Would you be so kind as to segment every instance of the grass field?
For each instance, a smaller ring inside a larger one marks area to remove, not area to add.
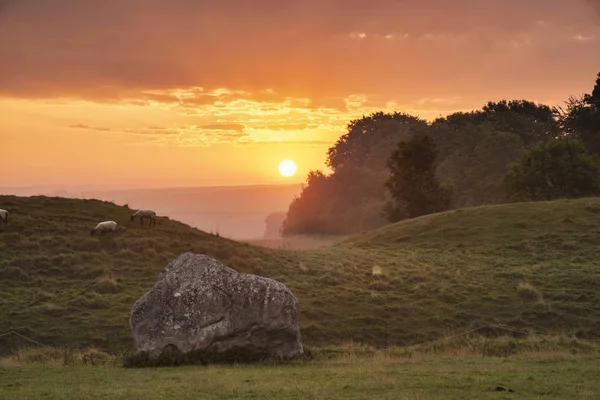
[[[280,238],[264,238],[243,240],[242,242],[257,246],[267,247],[268,248],[294,250],[303,250],[316,249],[336,244],[348,238],[348,236],[301,235],[297,235],[295,236]]]
[[[400,222],[328,247],[311,250],[272,249],[239,243],[194,229],[163,217],[154,228],[128,222],[132,210],[106,202],[57,198],[0,196],[0,207],[11,211],[10,225],[0,228],[0,334],[13,330],[43,343],[79,347],[95,346],[105,350],[121,351],[131,349],[132,343],[128,325],[130,306],[156,282],[157,276],[167,263],[186,250],[211,255],[237,270],[279,279],[300,299],[300,326],[304,344],[365,343],[376,346],[413,344],[436,339],[487,324],[506,325],[524,332],[567,335],[592,339],[600,336],[600,293],[597,282],[600,275],[600,198],[482,207],[446,212]],[[114,219],[123,226],[117,237],[90,237],[89,231],[99,220]],[[0,349],[7,352],[26,343],[12,335],[0,337]],[[503,333],[494,328],[479,332],[491,336]]]
[[[35,399],[85,400],[90,399],[147,399],[381,399],[597,399],[600,392],[600,356],[576,356],[555,354],[497,358],[470,357],[399,359],[391,357],[344,357],[331,360],[274,365],[217,366],[144,369],[124,369],[116,367],[68,366],[22,366],[0,367],[0,399]]]

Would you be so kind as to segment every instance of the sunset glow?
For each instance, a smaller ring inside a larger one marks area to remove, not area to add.
[[[488,100],[523,98],[554,105],[587,90],[600,65],[600,21],[595,2],[582,0],[549,0],[542,6],[519,0],[492,2],[398,1],[384,0],[341,2],[311,0],[304,2],[258,0],[250,6],[246,0],[202,1],[134,1],[120,2],[60,0],[60,7],[53,2],[26,0],[0,2],[0,134],[3,146],[0,169],[12,172],[3,176],[2,186],[52,184],[145,187],[277,183],[282,178],[272,166],[289,156],[301,166],[289,180],[302,183],[310,170],[325,169],[326,150],[344,133],[350,120],[377,111],[402,111],[431,120],[455,111],[479,108]]]

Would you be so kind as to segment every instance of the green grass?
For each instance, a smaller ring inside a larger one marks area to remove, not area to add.
[[[131,349],[132,342],[128,324],[130,306],[156,282],[157,275],[169,261],[186,251],[209,254],[237,270],[274,278],[286,284],[300,300],[300,326],[304,344],[315,345],[366,343],[374,346],[418,344],[487,324],[502,324],[524,331],[542,334],[567,334],[591,340],[600,336],[600,293],[597,284],[600,273],[600,198],[481,207],[446,212],[405,221],[346,240],[336,245],[312,250],[288,250],[257,247],[212,235],[162,217],[153,228],[128,221],[132,210],[106,202],[57,198],[0,196],[0,207],[11,211],[10,225],[0,227],[0,334],[13,330],[46,344],[86,347],[95,346],[103,350],[118,351]],[[120,222],[123,230],[115,237],[91,237],[89,231],[97,222],[110,219]],[[8,351],[26,343],[12,335],[0,337],[0,350]],[[497,330],[484,330],[489,336],[503,333]]]
[[[25,400],[42,398],[67,400],[108,399],[231,399],[506,399],[596,399],[600,389],[600,358],[596,356],[553,355],[504,358],[479,358],[475,357],[402,359],[390,357],[358,357],[352,356],[320,361],[274,365],[217,366],[144,369],[125,369],[108,366],[20,366],[0,367],[0,398]],[[496,391],[500,387],[507,391]]]

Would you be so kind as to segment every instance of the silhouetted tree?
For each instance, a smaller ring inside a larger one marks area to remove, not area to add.
[[[451,197],[452,193],[450,189],[441,185],[435,174],[438,151],[432,138],[423,132],[418,132],[408,141],[399,143],[397,149],[393,152],[388,161],[388,166],[390,170],[390,177],[386,183],[391,195],[391,199],[384,208],[389,220],[393,222],[400,220],[404,216],[411,218],[426,214],[437,212],[449,209],[451,205]]]
[[[289,207],[286,218],[282,226],[282,235],[287,236],[300,233],[335,233],[329,225],[330,204],[323,200],[332,196],[332,186],[327,184],[330,178],[321,171],[318,170],[309,172],[306,183],[303,188],[300,196],[294,198]]]
[[[578,138],[583,142],[590,153],[600,155],[600,72],[598,75],[595,85],[591,94],[585,94],[580,97],[571,96],[566,103],[566,110],[558,108],[561,118],[562,127],[567,135]]]
[[[345,134],[328,151],[327,165],[334,171],[331,175],[326,175],[319,171],[314,171],[310,173],[300,196],[294,199],[290,205],[282,230],[284,235],[317,233],[322,234],[341,234],[354,233],[382,226],[388,222],[382,212],[382,205],[386,198],[385,182],[388,177],[386,162],[397,143],[410,137],[411,128],[415,126],[427,127],[425,121],[409,115],[399,113],[387,114],[380,112],[351,121]]]
[[[284,222],[286,218],[286,212],[275,212],[267,215],[265,219],[265,232],[264,237],[268,238],[281,237],[281,229]]]
[[[442,123],[434,124],[429,131],[439,149],[437,173],[438,178],[445,182],[452,182],[455,189],[454,205],[458,207],[471,206],[486,204],[495,204],[504,201],[505,196],[501,181],[507,171],[510,163],[519,161],[525,153],[526,149],[519,135],[515,133],[495,130],[493,124],[485,122],[477,124],[466,124],[457,131],[447,124]]]
[[[503,180],[507,197],[511,200],[517,201],[540,200],[549,200],[561,198],[573,198],[596,195],[600,194],[600,167],[596,158],[590,155],[581,141],[577,139],[562,138],[560,139],[553,139],[537,145],[526,154],[520,163],[513,164]]]
[[[379,112],[351,121],[348,125],[348,131],[327,151],[327,165],[333,170],[329,176],[319,171],[311,172],[301,193],[290,205],[282,230],[285,235],[319,233],[349,234],[375,228],[387,223],[386,217],[394,221],[434,210],[445,209],[449,187],[454,189],[452,203],[457,206],[470,206],[498,203],[506,200],[502,179],[509,170],[509,164],[520,161],[526,151],[539,143],[563,135],[563,120],[556,111],[545,105],[525,100],[488,102],[480,110],[454,113],[430,123],[408,114]],[[429,190],[434,194],[440,186],[441,197],[429,196],[429,203],[423,203],[423,210],[410,209],[416,202],[403,202],[392,198],[386,184],[390,177],[387,162],[399,142],[408,142],[415,134],[423,134],[433,139],[437,153],[434,171],[429,173],[430,180],[421,182],[422,188],[413,195],[422,195]],[[600,95],[600,90],[595,91],[582,102],[588,109]]]
[[[389,113],[378,112],[352,121],[348,125],[348,132],[340,137],[333,147],[328,150],[327,157],[327,165],[335,172],[346,166],[361,167],[366,166],[372,169],[383,169],[391,150],[399,140],[399,136],[406,135],[409,128],[414,125],[426,126],[426,121],[404,113]]]
[[[502,100],[498,102],[489,102],[480,110],[469,112],[459,112],[451,114],[444,118],[437,119],[435,123],[446,123],[452,126],[456,130],[464,129],[470,125],[478,125],[484,123],[490,124],[492,130],[513,133],[519,136],[526,147],[560,134],[560,125],[555,110],[545,104],[539,104],[525,100]]]

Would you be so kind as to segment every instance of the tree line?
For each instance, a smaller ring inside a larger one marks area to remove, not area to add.
[[[333,173],[326,174],[319,170],[309,172],[301,193],[291,203],[281,227],[282,235],[305,234],[350,234],[372,229],[400,220],[459,207],[522,201],[546,200],[600,195],[600,77],[599,73],[592,93],[569,98],[562,107],[553,107],[525,100],[489,102],[480,110],[454,113],[431,122],[405,113],[375,113],[349,122],[346,133],[327,151],[327,165]]]

